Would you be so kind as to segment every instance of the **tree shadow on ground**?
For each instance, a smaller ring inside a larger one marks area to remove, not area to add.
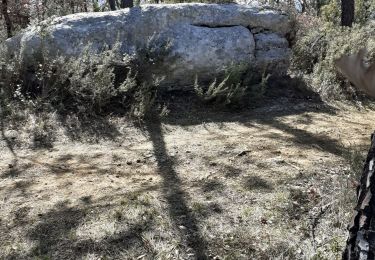
[[[18,191],[23,195],[21,196],[26,196],[30,194],[28,194],[28,190],[34,183],[34,182],[30,180],[22,180],[15,182],[12,188],[13,190]]]
[[[234,178],[238,177],[242,174],[242,170],[238,168],[234,167],[230,165],[223,165],[222,168],[223,173],[224,171],[224,176],[227,178]]]
[[[204,183],[199,185],[202,187],[202,192],[206,193],[214,191],[219,191],[223,189],[224,188],[224,184],[221,182],[215,179],[210,179],[212,180],[206,180],[202,182]]]
[[[254,124],[266,125],[280,130],[286,134],[282,139],[302,146],[307,145],[313,145],[325,151],[338,156],[342,156],[342,146],[335,140],[330,137],[323,134],[314,134],[302,129],[298,129],[291,124],[283,123],[279,118],[293,115],[297,116],[300,124],[310,125],[314,123],[310,116],[305,113],[312,112],[330,115],[336,115],[336,109],[329,105],[318,99],[308,100],[302,97],[293,98],[280,94],[277,98],[273,97],[265,97],[262,103],[255,108],[245,108],[240,111],[232,110],[218,110],[217,107],[204,105],[194,94],[188,93],[179,97],[174,95],[170,116],[163,118],[162,122],[168,124],[176,125],[184,127],[210,123],[220,124],[225,123],[239,123],[247,127],[254,127],[259,128]],[[274,138],[279,138],[276,134]]]
[[[70,141],[81,141],[89,143],[97,143],[102,140],[108,140],[115,141],[121,134],[116,123],[111,121],[112,115],[108,114],[93,116],[95,115],[85,115],[74,113],[66,113],[47,110],[42,112],[34,111],[30,111],[24,117],[17,120],[4,117],[0,118],[0,139],[4,140],[6,147],[16,159],[16,147],[28,147],[35,150],[51,149],[56,141],[60,139],[62,132]],[[22,140],[17,136],[6,136],[6,130],[11,130],[17,134],[27,132],[28,137],[24,136]],[[24,128],[27,124],[27,129]]]
[[[79,160],[79,162],[74,165],[67,162],[71,159],[75,157],[71,154],[66,154],[60,156],[49,162],[41,159],[37,156],[17,156],[17,163],[8,165],[8,167],[0,177],[4,179],[8,178],[17,177],[24,177],[26,173],[28,173],[27,177],[31,177],[31,174],[27,172],[28,169],[38,167],[48,169],[48,173],[59,176],[68,173],[79,172],[79,173],[83,172],[100,171],[100,168],[96,165],[87,160]],[[46,170],[42,169],[38,169],[38,174]],[[85,164],[82,166],[76,166],[80,164]]]
[[[207,259],[207,241],[202,236],[198,221],[188,205],[189,196],[182,188],[182,182],[175,169],[175,162],[168,154],[162,129],[162,122],[176,125],[185,126],[200,124],[207,122],[221,123],[230,122],[238,122],[248,126],[253,122],[273,126],[293,136],[291,140],[302,143],[311,142],[334,154],[339,154],[340,149],[336,141],[324,136],[317,136],[279,121],[278,117],[290,115],[298,115],[308,112],[317,112],[329,114],[333,114],[334,110],[320,102],[307,102],[303,100],[292,100],[286,108],[272,110],[265,106],[259,109],[242,111],[241,114],[226,111],[222,112],[212,109],[208,109],[196,106],[192,109],[175,110],[173,115],[162,120],[155,118],[151,121],[146,121],[146,128],[153,146],[159,172],[162,178],[162,191],[168,204],[169,215],[180,233],[181,238],[186,241],[187,245],[192,248],[197,259]],[[140,234],[149,228],[152,223],[149,219],[134,223],[129,229],[114,236],[109,236],[97,241],[89,239],[82,241],[74,237],[74,232],[84,219],[86,211],[90,209],[91,200],[87,199],[83,201],[85,205],[84,210],[71,207],[66,203],[61,204],[45,214],[41,215],[39,223],[28,232],[28,237],[36,243],[32,256],[55,256],[60,253],[65,258],[78,258],[92,252],[118,252],[122,248],[132,247],[143,243]],[[88,121],[72,123],[66,118],[60,121],[66,126],[68,134],[72,140],[82,140],[82,135],[91,136],[93,141],[103,138],[116,139],[120,134],[115,126],[109,123],[106,118],[95,123]],[[229,168],[225,173],[228,177],[237,177],[242,173],[234,168]],[[208,191],[219,188],[221,184],[211,183],[206,187]],[[180,98],[183,106],[189,106],[189,99],[184,96]],[[45,165],[56,173],[63,173],[53,165]],[[271,100],[267,103],[271,108],[280,101]],[[269,183],[261,183],[264,189],[273,189]],[[67,156],[56,162],[62,164],[70,158]],[[249,189],[253,188],[254,179],[250,181]],[[311,120],[305,118],[306,124],[310,124]],[[15,154],[12,146],[7,147]],[[21,258],[14,254],[14,258]]]
[[[281,140],[285,140],[290,141],[295,144],[302,146],[309,146],[313,145],[329,153],[339,156],[343,155],[342,145],[335,140],[327,136],[320,134],[313,134],[308,132],[308,131],[296,128],[288,124],[282,122],[276,119],[257,119],[256,121],[262,124],[265,124],[280,130],[292,136],[290,137],[282,137]],[[280,138],[277,134],[272,138],[279,139]]]
[[[188,246],[194,250],[195,258],[198,259],[206,259],[208,258],[206,250],[207,244],[201,233],[198,221],[192,213],[187,204],[188,196],[181,188],[182,182],[178,174],[175,170],[175,166],[172,158],[168,154],[165,142],[161,123],[157,117],[152,120],[146,121],[146,129],[148,132],[153,146],[154,152],[157,162],[159,172],[163,179],[162,182],[162,190],[168,203],[168,209],[172,220],[177,228],[182,226],[185,228],[181,230],[181,238],[185,240]]]
[[[64,127],[65,133],[68,137],[70,139],[74,141],[98,142],[100,140],[116,140],[116,138],[120,136],[120,132],[114,123],[110,121],[110,116],[106,115],[102,116],[84,116],[77,114],[61,114],[58,118],[62,126]]]
[[[69,207],[67,202],[63,202],[58,204],[55,208],[45,214],[40,214],[40,223],[35,226],[29,233],[28,236],[31,240],[37,242],[34,248],[32,254],[36,256],[46,256],[53,252],[59,251],[58,247],[62,247],[61,245],[64,239],[67,239],[67,243],[71,243],[68,238],[73,236],[73,232],[78,226],[84,217],[85,213],[81,210]],[[70,254],[66,252],[62,254]]]
[[[267,106],[260,107],[256,109],[246,109],[239,114],[235,112],[227,111],[218,111],[202,105],[193,95],[172,96],[172,114],[161,120],[157,117],[146,122],[146,127],[153,145],[159,171],[163,178],[163,191],[169,205],[169,211],[172,219],[176,226],[186,226],[186,231],[185,238],[187,243],[194,251],[198,259],[202,259],[207,258],[207,241],[201,236],[198,221],[191,212],[187,205],[188,197],[181,188],[182,183],[176,171],[174,170],[175,166],[172,158],[168,155],[162,129],[162,123],[170,124],[185,127],[207,123],[216,123],[220,124],[228,122],[236,122],[250,127],[253,122],[264,125],[268,125],[281,130],[289,135],[292,135],[291,140],[296,143],[307,143],[316,145],[328,152],[337,155],[342,155],[341,148],[337,142],[327,136],[315,135],[303,130],[297,129],[278,120],[279,117],[291,115],[301,115],[301,123],[306,124],[312,124],[313,122],[309,116],[304,115],[304,113],[311,112],[325,113],[329,115],[335,114],[335,109],[318,100],[312,101],[307,101],[303,98],[291,99],[285,97],[284,104],[280,105],[278,100],[274,99],[267,99]],[[244,187],[251,190],[258,189],[268,191],[273,190],[273,185],[258,177],[249,178],[245,179]],[[207,186],[203,185],[203,189],[209,191],[218,187],[217,183],[209,183]],[[228,175],[233,176],[241,175],[235,170],[230,170]]]
[[[28,163],[29,164],[20,164],[17,157],[17,159],[12,159],[12,163],[8,164],[8,166],[6,170],[0,175],[0,177],[4,179],[7,178],[12,178],[21,176],[26,170],[32,167],[32,164]]]
[[[142,237],[142,233],[151,229],[154,224],[153,215],[146,216],[134,222],[128,224],[126,229],[111,235],[106,235],[97,240],[92,238],[84,239],[77,237],[76,230],[84,222],[89,211],[98,210],[106,205],[93,205],[90,201],[86,201],[85,207],[76,207],[70,206],[68,201],[64,201],[56,204],[54,208],[43,214],[38,214],[39,220],[26,234],[27,238],[34,242],[32,250],[23,254],[19,252],[14,252],[6,256],[5,259],[28,259],[32,258],[49,259],[80,259],[85,257],[89,254],[95,254],[99,256],[105,256],[111,259],[117,258],[121,259],[126,250],[133,249],[140,255],[146,251],[151,257],[155,255],[153,249],[148,246]],[[25,208],[15,213],[24,218],[29,209]]]
[[[243,187],[248,190],[253,190],[268,191],[272,191],[273,189],[273,185],[266,180],[258,176],[247,176],[249,177],[245,177],[242,181],[243,183]]]

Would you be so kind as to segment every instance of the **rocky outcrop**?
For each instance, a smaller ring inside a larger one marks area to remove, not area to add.
[[[125,54],[135,53],[137,49],[145,47],[151,37],[171,41],[170,52],[158,71],[169,72],[165,82],[168,85],[183,86],[193,84],[196,75],[202,79],[212,79],[224,71],[226,67],[240,63],[246,63],[256,67],[261,71],[266,67],[274,73],[285,73],[288,66],[289,55],[290,51],[285,36],[290,32],[291,28],[288,17],[278,11],[234,4],[219,5],[215,4],[176,4],[172,5],[143,5],[139,7],[111,12],[95,13],[85,13],[70,15],[43,22],[41,25],[28,28],[25,32],[10,39],[6,43],[10,52],[20,52],[25,63],[34,64],[43,50],[51,56],[61,55],[66,56],[75,56],[80,54],[85,47],[89,45],[96,51],[100,51],[106,46],[113,46],[117,42],[121,43],[120,51]]]

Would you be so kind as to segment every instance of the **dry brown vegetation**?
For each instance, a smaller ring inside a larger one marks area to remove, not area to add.
[[[317,100],[310,100],[282,89],[275,96],[268,95],[260,107],[236,112],[219,111],[204,107],[191,95],[176,95],[169,98],[170,115],[160,119],[156,117],[142,124],[136,124],[122,116],[107,116],[86,121],[73,115],[62,118],[53,114],[33,115],[19,121],[2,121],[0,162],[0,259],[193,259],[206,257],[213,259],[339,259],[347,234],[345,228],[351,215],[355,192],[355,183],[373,128],[374,110],[349,106],[329,106]]]

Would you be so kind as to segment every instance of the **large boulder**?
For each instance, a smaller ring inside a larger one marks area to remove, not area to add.
[[[101,51],[106,46],[114,46],[118,41],[121,45],[120,51],[125,54],[134,54],[137,50],[146,46],[150,38],[166,39],[170,40],[170,51],[158,71],[166,71],[168,75],[165,81],[165,85],[174,86],[189,86],[194,82],[196,74],[200,79],[210,80],[218,76],[229,66],[246,63],[258,69],[260,73],[266,68],[273,73],[282,74],[286,72],[288,65],[290,50],[286,35],[292,30],[288,17],[284,14],[278,11],[234,4],[195,4],[147,5],[112,12],[92,13],[80,13],[57,18],[44,22],[37,26],[30,27],[22,33],[6,41],[9,52],[19,52],[24,62],[30,65],[35,65],[42,52],[51,56],[59,55],[73,57],[79,55],[88,45],[96,51]]]

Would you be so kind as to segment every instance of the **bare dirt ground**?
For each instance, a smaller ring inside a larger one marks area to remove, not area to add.
[[[203,110],[185,103],[183,108],[173,111],[165,118],[152,120],[140,126],[128,122],[125,118],[113,117],[95,121],[79,129],[69,128],[69,120],[53,127],[55,136],[45,149],[31,145],[19,144],[30,132],[6,126],[0,148],[0,259],[7,259],[275,259],[339,259],[347,234],[346,227],[352,212],[355,189],[352,182],[351,155],[355,150],[365,154],[370,141],[370,135],[375,128],[375,111],[350,107],[330,107],[320,102],[289,98],[267,100],[262,107],[239,112],[221,112],[210,109]],[[31,117],[28,124],[36,124]]]

